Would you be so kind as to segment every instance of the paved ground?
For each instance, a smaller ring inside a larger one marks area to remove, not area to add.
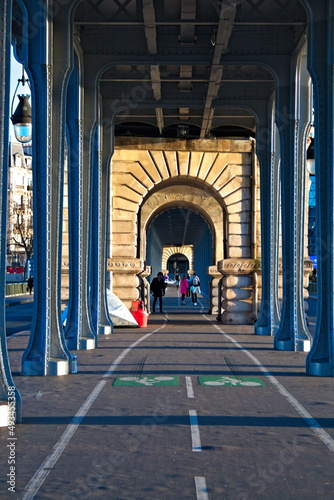
[[[26,294],[27,295],[12,296],[6,297],[6,332],[7,336],[22,331],[26,330],[30,330],[33,310],[33,301],[34,295]]]
[[[166,315],[150,315],[148,329],[119,328],[110,336],[99,337],[99,349],[78,352],[78,374],[61,377],[23,377],[20,373],[21,356],[28,340],[28,334],[17,334],[7,339],[14,377],[23,399],[23,423],[15,427],[15,441],[8,441],[8,429],[0,429],[1,465],[0,498],[73,499],[152,500],[245,500],[249,499],[282,500],[334,499],[334,418],[334,379],[307,377],[305,373],[305,353],[273,351],[271,338],[254,336],[252,327],[235,327],[218,324],[213,317],[205,313],[205,300],[198,306],[186,306],[181,315],[175,298],[165,297]],[[16,466],[16,494],[7,492],[9,442],[14,442]]]

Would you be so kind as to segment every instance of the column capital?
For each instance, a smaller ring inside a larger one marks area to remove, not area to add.
[[[142,259],[134,258],[120,258],[116,257],[114,258],[109,258],[107,261],[107,271],[115,273],[126,274],[139,274],[143,272],[145,268],[144,263]]]
[[[234,258],[229,258],[231,259],[226,259],[219,261],[217,266],[220,273],[224,275],[241,275],[239,274],[247,275],[251,274],[260,270],[260,266],[261,264],[260,260],[256,259],[250,259],[242,258],[238,259]]]

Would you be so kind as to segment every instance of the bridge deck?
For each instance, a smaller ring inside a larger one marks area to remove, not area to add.
[[[254,336],[252,327],[226,326],[220,324],[197,305],[198,314],[178,313],[177,298],[166,296],[165,303],[166,315],[151,315],[146,329],[116,329],[114,335],[99,337],[99,349],[78,352],[78,374],[61,377],[24,377],[20,375],[21,356],[29,338],[26,332],[7,339],[15,381],[23,397],[23,422],[15,428],[16,491],[19,498],[54,499],[115,499],[119,500],[232,499],[295,499],[334,498],[334,458],[333,379],[305,376],[305,353],[273,351],[271,338]],[[8,430],[1,428],[1,498],[14,498],[6,483],[9,467],[7,460]]]

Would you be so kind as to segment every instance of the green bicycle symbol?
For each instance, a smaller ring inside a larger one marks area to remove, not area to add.
[[[146,386],[150,386],[163,382],[174,380],[174,377],[163,376],[151,377],[144,377],[138,378],[134,376],[130,377],[123,377],[122,376],[121,381],[135,382]]]
[[[251,387],[260,386],[263,384],[253,381],[245,381],[241,379],[234,378],[227,376],[221,376],[223,377],[216,379],[218,380],[208,380],[204,382],[204,385],[213,386],[222,386],[226,385],[239,386],[247,386]]]

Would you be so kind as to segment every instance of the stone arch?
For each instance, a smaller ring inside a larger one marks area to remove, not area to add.
[[[183,255],[188,259],[189,263],[190,269],[193,269],[194,262],[193,255],[193,247],[190,245],[183,245],[185,246],[181,246],[165,247],[163,248],[162,261],[162,269],[167,269],[167,261],[168,263],[169,258],[176,254],[181,254]]]
[[[226,210],[227,238],[225,257],[236,258],[251,258],[251,240],[255,233],[251,218],[254,181],[253,163],[254,159],[252,140],[236,140],[221,139],[214,141],[201,140],[195,141],[182,141],[175,139],[168,140],[140,138],[117,138],[112,163],[112,184],[113,188],[112,201],[112,223],[113,239],[111,251],[113,257],[141,258],[144,254],[141,241],[143,214],[143,208],[147,200],[156,193],[162,193],[165,186],[179,185],[201,189],[205,196],[216,200],[217,204]],[[179,191],[179,199],[174,198],[174,203],[182,203],[183,195]],[[191,204],[198,208],[202,208],[202,201]],[[161,199],[157,206],[150,208],[152,213],[162,201]],[[208,217],[207,213],[203,213],[204,219]]]
[[[111,232],[109,270],[113,272],[113,291],[121,298],[134,297],[133,287],[138,287],[138,277],[150,274],[145,264],[146,252],[146,233],[150,223],[165,209],[183,207],[188,208],[202,215],[209,225],[212,232],[213,246],[213,262],[208,273],[218,284],[220,274],[217,268],[218,262],[224,259],[248,259],[260,251],[259,220],[255,215],[259,208],[259,198],[257,180],[257,164],[253,147],[253,141],[245,139],[187,140],[152,138],[120,137],[116,140],[111,169],[112,201]]]
[[[138,230],[140,258],[144,259],[146,252],[146,236],[148,227],[157,216],[168,208],[177,208],[179,207],[190,208],[200,214],[207,222],[211,228],[213,239],[213,257],[215,261],[223,259],[224,257],[223,245],[219,242],[223,242],[225,237],[224,232],[224,226],[225,216],[223,208],[208,192],[202,189],[190,187],[185,184],[169,186],[154,193],[146,199],[140,208],[140,212],[138,224]]]

